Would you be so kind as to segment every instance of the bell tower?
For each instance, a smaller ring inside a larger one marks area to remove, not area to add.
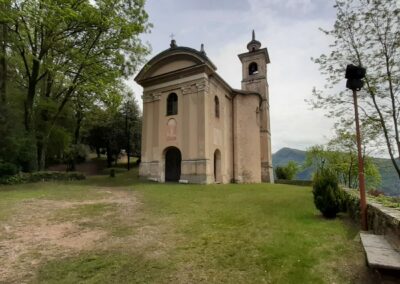
[[[260,132],[261,160],[261,177],[263,182],[269,182],[273,183],[274,180],[272,163],[271,144],[270,118],[269,107],[269,97],[267,75],[267,66],[270,62],[269,56],[267,48],[261,48],[261,43],[255,39],[255,33],[253,29],[252,36],[252,40],[247,45],[248,52],[240,54],[238,56],[242,63],[242,90],[247,91],[255,92],[260,94],[262,99],[259,110]]]

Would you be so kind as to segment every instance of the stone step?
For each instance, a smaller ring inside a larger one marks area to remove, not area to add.
[[[383,235],[378,235],[370,234],[365,232],[361,232],[360,235],[363,246],[366,254],[368,265],[373,268],[387,269],[394,270],[400,270],[400,253],[395,250],[388,242]]]

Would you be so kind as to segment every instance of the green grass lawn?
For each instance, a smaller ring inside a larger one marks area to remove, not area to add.
[[[84,181],[64,183],[43,183],[0,187],[0,247],[20,246],[20,254],[10,251],[0,262],[0,275],[9,282],[56,283],[276,283],[366,283],[371,274],[366,268],[361,246],[357,239],[358,228],[343,215],[334,220],[327,220],[321,217],[312,202],[311,188],[286,185],[259,184],[255,185],[193,185],[140,183],[136,178],[137,172],[118,174],[114,179],[104,176],[94,176]],[[33,225],[41,231],[32,234],[36,241],[29,246],[29,238],[23,237],[23,229]],[[39,232],[50,231],[41,239]],[[50,233],[57,235],[51,238]]]

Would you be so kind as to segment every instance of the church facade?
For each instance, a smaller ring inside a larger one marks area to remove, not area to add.
[[[231,182],[246,183],[273,182],[268,84],[267,77],[267,65],[270,61],[267,48],[261,48],[261,43],[255,39],[254,30],[253,37],[247,46],[248,51],[238,55],[242,65],[242,89],[234,89],[221,78],[216,71],[216,67],[207,56],[202,45],[201,50],[177,46],[175,40],[171,41],[170,48],[158,54],[147,63],[134,80],[143,87],[142,153],[139,174],[143,178],[160,182],[177,181],[184,183],[227,183]]]

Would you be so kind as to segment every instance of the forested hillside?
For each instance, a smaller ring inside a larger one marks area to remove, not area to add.
[[[379,189],[383,191],[388,195],[400,195],[400,181],[395,170],[394,170],[390,159],[378,158],[373,158],[374,163],[376,164],[379,169],[382,179],[381,185]],[[305,161],[306,155],[306,151],[295,149],[287,148],[285,147],[276,152],[273,156],[273,164],[274,168],[278,166],[282,166],[286,165],[290,161],[294,161],[300,165],[302,165]],[[300,170],[295,179],[304,180],[311,180],[313,171],[311,168],[304,168],[300,167]]]

